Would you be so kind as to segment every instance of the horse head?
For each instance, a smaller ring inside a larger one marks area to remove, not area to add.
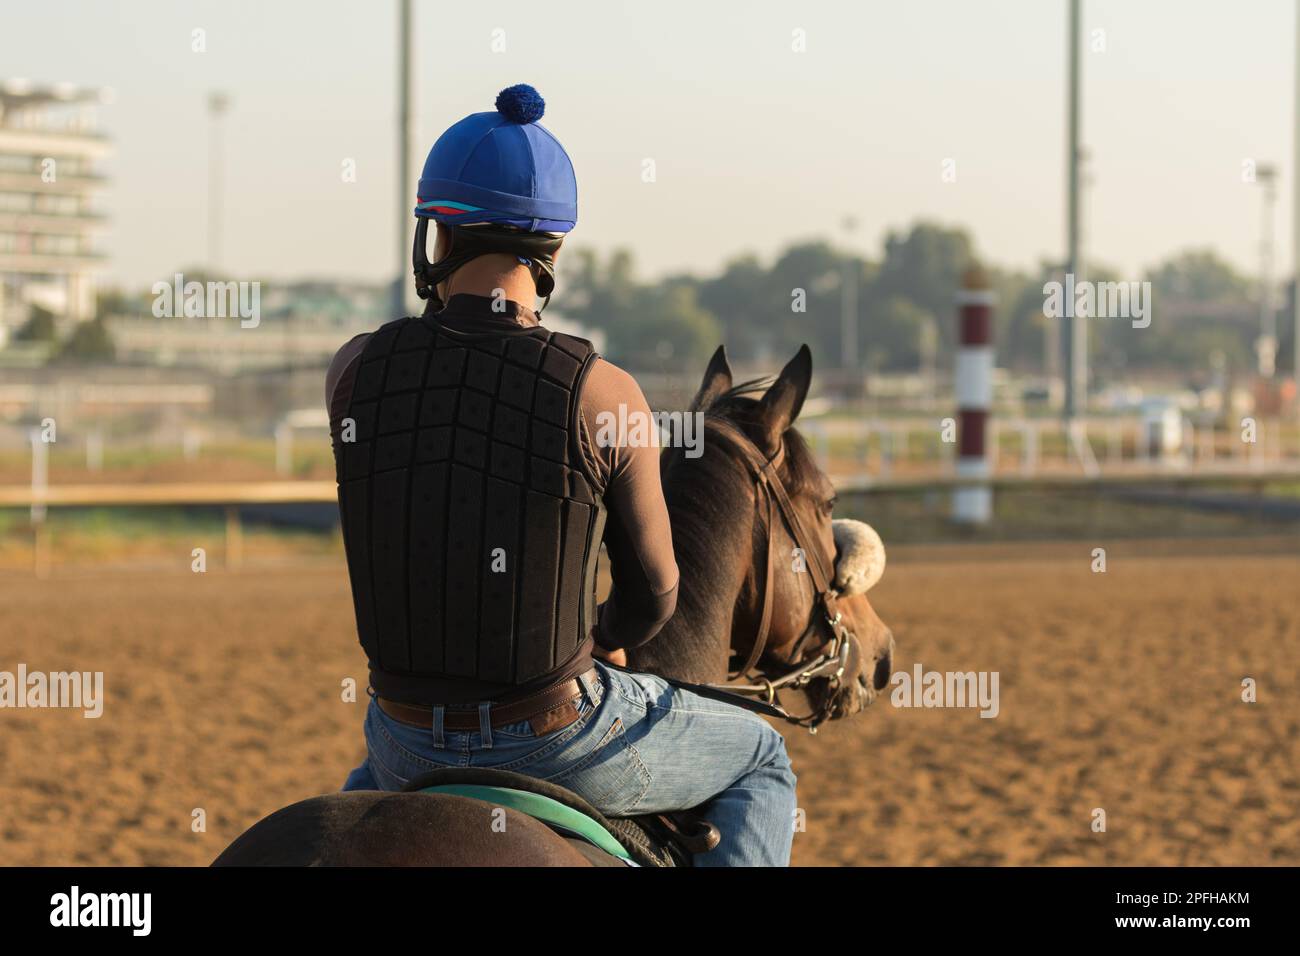
[[[746,495],[739,509],[752,515],[752,535],[739,579],[730,633],[733,661],[749,661],[761,676],[788,674],[802,664],[841,650],[839,674],[807,682],[806,691],[812,708],[837,719],[862,710],[887,684],[892,665],[894,637],[872,608],[867,593],[883,573],[885,554],[878,534],[861,522],[833,521],[836,491],[794,426],[808,392],[812,374],[811,352],[805,345],[770,384],[763,382],[734,383],[724,349],[720,347],[711,359],[691,409],[704,414],[705,458],[712,452],[749,465],[749,478],[725,482],[725,490]],[[835,639],[841,631],[845,638],[842,647]]]

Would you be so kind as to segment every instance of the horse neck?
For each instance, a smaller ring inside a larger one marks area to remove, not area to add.
[[[754,556],[754,503],[748,477],[739,463],[727,459],[726,449],[707,445],[704,456],[686,464],[679,459],[664,471],[663,481],[680,578],[675,613],[651,642],[629,652],[629,668],[689,682],[718,682],[726,679],[736,604]]]

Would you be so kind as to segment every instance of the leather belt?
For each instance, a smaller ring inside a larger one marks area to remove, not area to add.
[[[584,687],[580,679],[575,678],[546,688],[519,699],[492,705],[489,711],[490,726],[496,727],[528,721],[538,736],[569,726],[579,717],[576,699],[584,693]],[[428,729],[432,726],[433,706],[402,703],[376,696],[377,705],[388,715],[401,722]],[[450,731],[474,731],[480,729],[479,712],[475,706],[448,705],[444,709],[443,727]],[[598,673],[594,667],[581,676],[590,680],[598,680]]]

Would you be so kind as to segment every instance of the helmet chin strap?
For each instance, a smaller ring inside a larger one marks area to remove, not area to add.
[[[455,271],[474,259],[489,254],[511,254],[527,262],[534,277],[538,295],[546,300],[536,312],[540,315],[554,290],[554,255],[563,241],[563,236],[556,237],[538,233],[519,232],[490,225],[478,228],[451,227],[451,250],[435,264],[427,260],[426,247],[429,218],[420,217],[417,222],[412,257],[417,295],[428,302],[426,314],[441,311],[445,304],[438,295],[437,287]]]

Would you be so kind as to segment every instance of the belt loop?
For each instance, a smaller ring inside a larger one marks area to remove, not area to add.
[[[432,723],[433,745],[437,750],[445,749],[444,723],[445,715],[445,708],[440,705],[435,705],[432,709]]]
[[[491,702],[485,701],[479,703],[478,708],[480,733],[482,740],[481,745],[483,749],[491,749],[493,745],[490,714]]]

